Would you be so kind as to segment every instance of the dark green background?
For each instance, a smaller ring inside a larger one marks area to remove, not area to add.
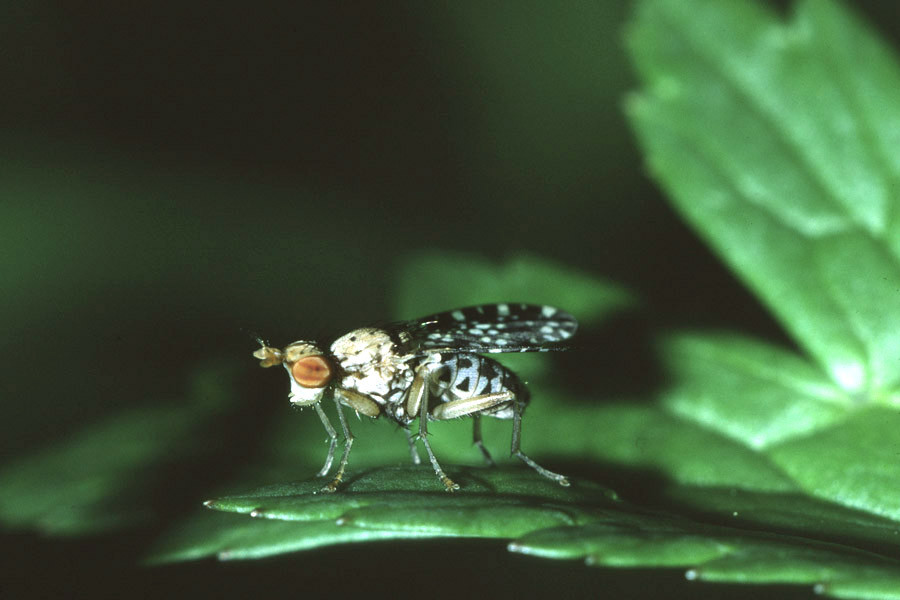
[[[629,3],[443,2],[312,4],[34,2],[0,8],[0,241],[3,378],[0,450],[5,460],[124,407],[181,394],[193,369],[205,360],[249,360],[255,332],[279,342],[334,333],[392,316],[391,292],[399,265],[423,251],[462,251],[497,260],[526,250],[624,284],[646,303],[639,317],[586,334],[598,354],[628,368],[606,370],[602,381],[588,368],[573,373],[582,388],[628,388],[655,368],[641,347],[649,332],[674,325],[734,328],[784,342],[782,334],[759,305],[680,223],[646,175],[621,110],[622,96],[635,85],[621,41]],[[484,588],[499,596],[558,591],[588,597],[635,589],[636,582],[696,594],[679,572],[635,573],[545,563],[507,554],[502,543],[458,541],[369,545],[298,554],[256,564],[199,564],[144,570],[131,566],[154,530],[65,542],[12,531],[4,538],[3,578],[17,592],[158,595],[197,587],[214,593],[309,594],[315,590],[358,591],[376,588],[454,597]],[[282,382],[251,372],[245,397],[258,419],[239,418],[242,442],[195,481],[198,495],[253,446],[254,426],[285,413]],[[898,29],[891,8],[867,1],[856,6],[897,46]],[[161,498],[158,505],[174,514],[187,509]],[[729,589],[706,585],[704,595]]]

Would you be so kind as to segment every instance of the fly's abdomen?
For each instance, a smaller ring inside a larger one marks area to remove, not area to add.
[[[447,402],[506,392],[515,394],[520,404],[525,405],[528,400],[527,390],[516,375],[511,371],[492,359],[472,354],[443,354],[440,368],[436,373],[432,395],[441,402]],[[501,404],[484,414],[501,418],[512,418],[512,397],[509,402]]]

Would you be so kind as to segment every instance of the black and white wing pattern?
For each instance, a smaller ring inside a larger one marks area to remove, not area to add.
[[[577,330],[577,321],[573,316],[553,306],[518,303],[499,303],[468,307],[440,313],[396,325],[408,332],[417,350],[449,350],[476,353],[539,352],[555,350],[552,344],[569,339]]]

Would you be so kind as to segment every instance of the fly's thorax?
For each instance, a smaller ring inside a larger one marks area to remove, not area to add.
[[[352,331],[335,341],[331,347],[331,351],[344,375],[341,386],[388,402],[401,391],[405,391],[411,383],[414,375],[410,365],[412,357],[401,354],[388,332],[375,328],[363,328]]]
[[[331,352],[345,372],[350,372],[365,368],[373,364],[389,363],[396,354],[394,342],[386,331],[375,328],[361,328],[350,332],[339,338],[331,345]]]

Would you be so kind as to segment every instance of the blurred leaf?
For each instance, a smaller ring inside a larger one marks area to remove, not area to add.
[[[766,304],[800,344],[845,391],[878,401],[897,401],[900,378],[900,267],[900,224],[896,189],[900,174],[900,70],[891,52],[839,4],[830,0],[799,2],[793,22],[782,26],[760,3],[707,1],[691,3],[663,0],[642,2],[627,39],[645,87],[628,102],[628,110],[655,176],[670,194],[677,209]]]
[[[900,439],[896,426],[898,411],[877,405],[859,405],[833,386],[830,390],[824,374],[817,381],[810,366],[781,351],[734,338],[703,338],[694,334],[671,338],[666,345],[668,358],[678,384],[665,394],[665,404],[668,409],[705,428],[726,433],[741,444],[758,451],[760,459],[790,479],[797,490],[841,505],[900,520],[900,504],[895,489],[900,473],[900,463],[896,460]]]
[[[101,532],[146,521],[154,517],[153,492],[167,466],[214,450],[199,432],[210,424],[211,416],[234,405],[236,398],[232,386],[234,369],[220,366],[201,369],[195,377],[186,399],[126,411],[76,433],[69,438],[7,464],[0,471],[0,520],[11,527],[36,530],[56,535],[78,535]]]
[[[900,472],[896,456],[900,441],[896,406],[900,379],[900,253],[897,143],[900,139],[900,70],[890,53],[834,1],[800,2],[793,23],[781,26],[762,4],[738,1],[682,3],[669,0],[642,1],[628,40],[645,86],[627,105],[654,174],[687,220],[764,301],[815,364],[787,351],[731,335],[670,335],[660,347],[673,384],[662,393],[662,407],[669,415],[729,439],[755,457],[734,471],[757,477],[723,484],[699,476],[697,451],[675,448],[685,461],[666,456],[654,444],[628,456],[626,444],[607,444],[600,452],[662,469],[672,481],[662,494],[685,509],[718,521],[731,515],[738,526],[805,537],[793,551],[776,550],[755,536],[740,543],[713,530],[684,545],[683,532],[653,542],[650,530],[645,543],[674,546],[677,564],[695,564],[697,578],[736,581],[817,582],[822,593],[845,597],[898,597],[897,562],[877,557],[874,571],[853,560],[841,567],[830,549],[812,540],[824,540],[895,556],[900,508],[895,491]],[[641,543],[631,558],[606,531],[584,547],[600,563],[655,564]],[[722,467],[733,462],[711,445],[708,459]],[[653,439],[661,429],[646,417],[640,435]],[[775,475],[768,486],[759,477],[767,468]],[[605,420],[613,430],[622,422]]]
[[[706,427],[721,432],[754,449],[764,448],[780,441],[812,433],[844,419],[854,402],[843,393],[818,369],[794,354],[759,342],[731,335],[708,335],[685,334],[669,336],[660,349],[674,376],[675,385],[665,392],[666,407],[672,412]]]
[[[439,63],[445,83],[456,90],[458,114],[447,115],[454,128],[446,142],[454,145],[470,180],[480,182],[464,191],[476,200],[478,224],[490,224],[488,237],[495,239],[509,234],[529,236],[529,244],[542,244],[539,236],[556,247],[572,229],[571,218],[599,202],[616,203],[616,218],[602,223],[591,218],[590,229],[607,235],[629,211],[638,220],[639,204],[617,202],[617,184],[634,172],[624,167],[631,162],[633,149],[627,145],[628,131],[616,110],[597,110],[598,106],[615,106],[619,92],[626,84],[627,56],[615,41],[629,4],[614,2],[561,3],[522,0],[512,3],[450,3],[408,2],[406,8],[427,29],[426,43],[445,64]],[[557,219],[535,218],[543,206],[552,206]],[[470,230],[484,232],[485,228],[468,221]],[[611,193],[596,194],[597,185]],[[470,219],[468,212],[461,213],[463,222]]]
[[[772,448],[768,453],[774,462],[803,489],[813,496],[829,499],[839,504],[900,520],[900,498],[897,493],[897,482],[900,477],[900,463],[897,459],[900,448],[900,433],[897,429],[898,411],[879,407],[872,407],[849,413],[846,420],[839,425],[825,430],[813,436],[802,437]]]
[[[798,490],[847,506],[900,520],[900,501],[895,492],[895,483],[900,477],[900,463],[896,460],[900,439],[897,427],[898,411],[880,405],[862,404],[849,397],[810,365],[790,353],[731,336],[717,337],[688,334],[669,338],[663,349],[677,384],[663,394],[667,409],[705,428],[723,433],[752,449],[791,480]]]
[[[661,473],[678,484],[717,487],[722,486],[771,492],[787,492],[796,490],[795,484],[764,456],[711,429],[695,425],[676,415],[667,414],[654,406],[635,406],[631,403],[600,406],[590,413],[573,410],[560,411],[553,418],[553,423],[564,435],[564,446],[570,453],[577,449],[579,458],[589,458],[620,466],[648,470],[652,473]]]
[[[601,281],[594,275],[582,272],[571,267],[534,256],[520,255],[498,265],[471,254],[458,254],[443,252],[411,258],[401,268],[393,296],[396,302],[395,313],[400,319],[411,319],[444,310],[473,305],[500,302],[523,302],[556,306],[569,312],[583,323],[594,323],[613,312],[634,305],[636,300],[618,284]]]
[[[895,411],[866,404],[897,401],[900,357],[900,254],[891,215],[898,215],[898,196],[889,192],[900,171],[900,162],[885,160],[883,135],[898,131],[895,123],[900,117],[900,72],[887,51],[833,1],[800,3],[794,24],[780,27],[758,4],[740,2],[683,4],[663,0],[644,3],[630,35],[631,48],[648,88],[630,103],[631,113],[657,176],[670,191],[677,206],[723,258],[759,293],[798,341],[823,366],[833,384],[795,356],[751,342],[681,338],[665,350],[678,385],[666,394],[667,407],[675,413],[761,450],[806,493],[882,515],[900,516],[891,484],[898,476],[893,448],[900,444]],[[897,102],[884,112],[868,111],[853,82],[864,80],[879,99],[894,95]]]

